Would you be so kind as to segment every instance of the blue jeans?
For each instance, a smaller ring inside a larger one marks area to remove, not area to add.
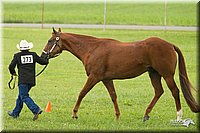
[[[19,92],[18,97],[16,101],[16,105],[13,111],[12,112],[13,115],[18,116],[19,116],[20,113],[23,107],[23,103],[25,103],[27,106],[32,112],[34,114],[38,113],[38,112],[40,109],[34,102],[29,95],[29,92],[32,86],[29,84],[19,84],[18,87]]]

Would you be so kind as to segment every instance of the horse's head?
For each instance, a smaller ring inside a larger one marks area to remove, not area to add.
[[[49,56],[49,58],[53,58],[57,56],[61,53],[62,53],[62,41],[60,37],[61,31],[60,27],[58,31],[58,32],[53,28],[52,36],[48,41],[46,45],[42,51],[42,55],[40,56],[46,57],[44,56]]]

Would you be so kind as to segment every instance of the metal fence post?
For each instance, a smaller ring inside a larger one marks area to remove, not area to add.
[[[104,22],[103,31],[105,31],[106,27],[106,0],[104,0]]]
[[[42,0],[42,28],[43,30],[43,25],[44,21],[43,23],[44,19],[44,0]]]
[[[167,20],[166,15],[167,12],[166,11],[167,4],[167,0],[165,0],[165,9],[163,10],[165,10],[164,23],[164,29],[166,32],[166,18]]]

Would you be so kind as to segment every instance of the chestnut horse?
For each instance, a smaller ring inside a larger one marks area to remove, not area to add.
[[[117,40],[105,38],[98,38],[90,36],[68,33],[62,33],[60,27],[57,32],[53,27],[52,37],[48,41],[46,45],[43,50],[42,55],[49,55],[50,58],[56,57],[59,54],[64,50],[71,52],[75,56],[80,60],[81,60],[85,68],[88,77],[87,81],[84,86],[79,95],[73,110],[72,118],[78,118],[77,113],[80,106],[81,102],[84,97],[98,82],[102,81],[109,93],[115,108],[116,119],[118,119],[120,115],[116,94],[113,82],[114,79],[124,79],[133,78],[138,76],[148,71],[150,79],[155,91],[155,95],[145,111],[143,121],[149,120],[149,114],[156,103],[164,91],[161,82],[161,77],[163,77],[167,84],[175,100],[176,107],[177,113],[177,121],[181,121],[182,115],[182,111],[180,102],[179,91],[175,82],[174,77],[177,60],[176,53],[178,54],[179,77],[182,91],[186,101],[191,110],[196,113],[200,111],[200,107],[194,98],[191,92],[191,85],[187,76],[185,63],[184,58],[180,49],[176,46],[166,41],[156,37],[151,37],[147,39],[141,41],[133,42],[121,42]]]

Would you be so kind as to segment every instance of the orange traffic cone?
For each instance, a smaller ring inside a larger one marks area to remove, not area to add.
[[[48,101],[45,111],[46,112],[51,112],[51,103],[52,102]]]

